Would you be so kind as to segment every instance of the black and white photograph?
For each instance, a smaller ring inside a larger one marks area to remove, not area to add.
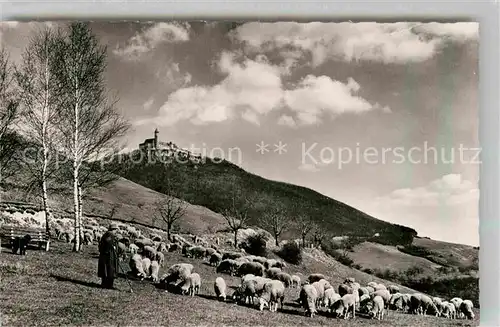
[[[99,20],[0,21],[0,326],[421,326],[479,326],[479,176],[482,155],[479,137],[479,22],[470,21],[344,20],[340,21],[246,20]]]

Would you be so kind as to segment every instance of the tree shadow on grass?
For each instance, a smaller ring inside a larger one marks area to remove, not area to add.
[[[70,282],[74,284],[80,285],[88,287],[99,288],[101,288],[101,284],[89,281],[85,281],[73,279],[68,277],[60,276],[52,274],[51,273],[50,277],[62,282]]]

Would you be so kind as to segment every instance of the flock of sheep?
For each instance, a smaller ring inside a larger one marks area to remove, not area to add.
[[[362,286],[352,278],[347,278],[336,290],[323,274],[311,274],[303,282],[298,275],[291,275],[283,270],[288,266],[282,261],[247,254],[243,251],[235,252],[219,251],[218,246],[218,238],[212,246],[202,239],[194,235],[191,243],[176,233],[172,237],[172,242],[163,242],[159,235],[152,234],[150,238],[142,237],[140,231],[129,225],[122,225],[120,228],[118,252],[121,259],[125,259],[130,253],[129,265],[133,276],[142,279],[149,279],[166,289],[173,289],[183,294],[194,295],[199,294],[202,278],[194,269],[194,265],[187,263],[178,263],[170,266],[165,274],[160,277],[159,272],[165,261],[164,253],[180,250],[185,257],[206,260],[209,265],[216,267],[216,273],[242,277],[241,281],[228,300],[227,294],[228,288],[224,279],[220,276],[216,278],[213,287],[217,298],[223,301],[231,300],[241,304],[258,304],[260,311],[267,307],[272,313],[283,307],[286,288],[300,288],[297,299],[292,300],[304,309],[306,315],[313,317],[320,309],[334,317],[346,319],[355,318],[356,313],[380,320],[387,316],[389,310],[419,315],[433,315],[450,319],[474,319],[473,304],[470,300],[463,300],[457,297],[447,301],[437,297],[432,297],[419,293],[410,294],[402,293],[396,285],[387,286],[373,282]],[[86,243],[96,240],[102,232],[99,226],[92,226],[83,232]]]

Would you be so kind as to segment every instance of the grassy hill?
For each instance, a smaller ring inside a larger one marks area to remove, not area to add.
[[[308,217],[329,235],[353,235],[369,237],[377,233],[381,234],[377,242],[391,245],[410,244],[417,232],[410,228],[393,224],[377,219],[352,207],[307,188],[266,179],[250,173],[227,161],[217,163],[208,158],[204,162],[197,163],[192,160],[182,163],[172,159],[166,163],[159,160],[145,160],[139,150],[129,154],[121,154],[105,167],[127,179],[161,193],[171,194],[197,205],[203,206],[216,212],[220,212],[231,207],[233,196],[238,204],[248,200],[252,204],[249,213],[252,223],[256,224],[264,213],[277,206],[282,206],[288,216],[292,218],[302,214]],[[293,228],[289,228],[284,235],[285,238],[298,237],[297,233]]]
[[[166,266],[180,262],[192,263],[202,278],[202,286],[199,295],[194,297],[185,296],[165,292],[149,282],[131,281],[133,292],[129,293],[129,286],[125,278],[119,278],[115,286],[120,290],[103,290],[98,287],[99,281],[96,275],[97,267],[97,246],[86,247],[81,254],[72,254],[70,244],[55,242],[50,252],[38,251],[29,251],[27,257],[20,257],[4,251],[0,254],[1,292],[0,311],[2,315],[2,323],[6,326],[14,326],[41,325],[45,326],[80,325],[179,326],[247,326],[251,325],[268,326],[363,326],[376,324],[378,326],[479,326],[478,310],[474,321],[452,320],[430,316],[421,316],[391,312],[381,321],[371,321],[358,316],[353,320],[333,319],[323,312],[312,318],[305,317],[302,309],[298,308],[292,301],[298,297],[298,289],[286,289],[284,311],[273,313],[267,311],[261,312],[254,308],[238,305],[229,301],[225,303],[214,299],[213,283],[216,277],[220,276],[224,278],[229,287],[238,285],[240,279],[226,275],[217,275],[214,268],[207,265],[200,260],[183,258],[179,253],[166,253]],[[335,287],[344,276],[344,272],[337,271],[334,266],[329,266],[321,260],[312,259],[313,254],[300,266],[289,266],[286,271],[304,275],[311,271],[322,271],[331,279]],[[122,263],[124,270],[128,272],[128,264]],[[227,293],[232,294],[231,287]],[[311,266],[311,260],[316,265]]]

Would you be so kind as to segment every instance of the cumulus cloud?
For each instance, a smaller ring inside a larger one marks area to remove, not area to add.
[[[328,113],[333,117],[340,114],[353,112],[358,113],[381,108],[377,103],[373,105],[355,94],[360,89],[360,85],[351,78],[345,83],[333,80],[329,77],[308,75],[303,79],[292,89],[285,89],[282,82],[283,67],[269,63],[267,57],[261,55],[252,60],[245,57],[241,58],[235,53],[223,52],[216,63],[216,68],[225,78],[218,84],[211,86],[199,86],[185,87],[174,91],[160,109],[160,116],[158,121],[165,125],[170,125],[182,120],[188,120],[196,124],[202,124],[222,121],[236,117],[240,117],[248,122],[258,125],[260,117],[274,110],[283,109],[291,110],[295,117],[286,114],[278,120],[278,124],[290,126],[294,126],[298,123],[305,124],[320,123],[322,113]]]
[[[386,195],[377,198],[373,201],[365,201],[358,204],[359,208],[381,219],[415,228],[421,236],[428,236],[435,239],[459,243],[479,244],[479,216],[478,211],[479,191],[477,183],[463,179],[461,174],[448,174],[421,187],[397,189]]]
[[[330,23],[314,22],[308,23],[286,22],[268,23],[250,22],[236,28],[231,34],[233,40],[244,43],[248,52],[282,51],[284,60],[292,60],[287,57],[290,49],[302,51],[302,57],[307,56],[311,66],[318,66],[328,60],[359,61],[372,61],[388,63],[403,63],[424,61],[433,56],[445,40],[466,41],[478,38],[478,23],[459,23],[451,24],[431,23],[427,24],[417,23],[379,23],[373,22],[351,23]]]
[[[154,98],[152,97],[146,101],[143,105],[144,110],[146,110],[146,111],[150,109],[151,109],[152,106],[154,102]]]
[[[323,113],[328,113],[334,116],[345,113],[359,113],[369,111],[376,107],[364,99],[354,94],[360,89],[359,84],[350,77],[346,83],[333,80],[327,76],[318,76],[308,75],[301,81],[296,89],[284,91],[284,99],[285,103],[289,108],[297,113],[297,117],[302,123],[311,124],[319,121],[319,116]]]
[[[162,43],[167,42],[172,43],[189,41],[190,24],[186,23],[176,23],[170,22],[168,23],[162,22],[160,23],[156,23],[138,32],[123,45],[118,45],[113,51],[114,54],[126,60],[137,60],[144,54],[149,52]]]
[[[179,63],[172,62],[168,62],[168,63],[158,69],[155,74],[157,79],[167,86],[172,89],[176,89],[184,87],[190,83],[192,79],[192,75],[188,72],[181,72],[179,65]]]
[[[223,121],[234,117],[236,112],[240,113],[244,119],[258,125],[258,115],[267,113],[279,106],[282,98],[282,86],[279,67],[268,64],[263,57],[252,60],[247,59],[240,63],[236,63],[234,54],[225,51],[220,57],[217,66],[219,72],[227,76],[220,83],[213,86],[194,86],[180,89],[170,94],[169,98],[160,109],[160,119],[163,124],[170,125],[180,120],[189,120],[193,123],[198,124]]]

